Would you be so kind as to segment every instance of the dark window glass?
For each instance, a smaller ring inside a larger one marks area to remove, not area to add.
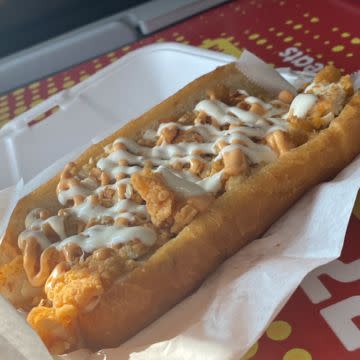
[[[0,0],[0,57],[2,57],[75,29],[79,27],[112,15],[150,0]]]

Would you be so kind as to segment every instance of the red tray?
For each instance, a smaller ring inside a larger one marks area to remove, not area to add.
[[[17,90],[0,98],[0,126],[22,112],[35,105],[51,95],[82,80],[133,49],[155,42],[174,41],[212,49],[238,56],[245,47],[275,66],[288,66],[298,70],[315,71],[323,64],[333,63],[344,72],[351,72],[359,69],[360,41],[360,5],[357,0],[302,0],[237,0],[225,4],[167,29],[141,41],[112,52],[51,77]],[[297,290],[264,335],[245,357],[245,359],[264,360],[309,360],[313,359],[342,360],[360,360],[360,242],[360,201],[358,201],[350,221],[342,254],[340,259],[310,277]]]

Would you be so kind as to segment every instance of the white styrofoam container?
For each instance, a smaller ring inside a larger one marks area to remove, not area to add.
[[[64,155],[77,149],[92,140],[96,142],[131,119],[137,117],[181,88],[194,79],[218,66],[234,60],[231,56],[216,52],[175,43],[161,43],[147,46],[132,52],[100,71],[88,79],[70,89],[62,91],[8,123],[0,131],[0,189],[13,185],[22,178],[25,183]],[[59,110],[44,121],[30,127],[26,125],[32,120],[55,106],[59,106]]]
[[[196,78],[219,66],[235,60],[232,56],[217,52],[177,43],[163,43],[150,45],[133,51],[76,86],[59,93],[19,116],[0,129],[0,190],[17,183],[21,179],[27,183],[43,170],[48,168],[54,161],[61,160],[52,171],[47,170],[44,181],[59,171],[59,165],[64,164],[81,152],[90,141],[97,142],[120,127],[131,119],[135,118],[177,91]],[[295,86],[309,79],[306,75],[293,72],[287,68],[277,69],[283,77]],[[60,109],[42,122],[30,127],[27,123],[56,106]]]

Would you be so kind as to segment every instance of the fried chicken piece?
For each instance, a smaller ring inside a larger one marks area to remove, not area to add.
[[[343,108],[347,98],[352,95],[354,90],[350,75],[342,76],[339,70],[332,66],[327,66],[322,70],[321,70],[315,78],[313,83],[307,88],[306,93],[314,94],[318,96],[318,100],[314,107],[311,110],[309,114],[309,119],[315,129],[319,129],[324,126],[327,126],[332,119],[339,114]]]
[[[7,298],[15,307],[19,308],[28,309],[32,306],[38,303],[38,302],[42,296],[43,292],[41,288],[32,287],[27,278],[23,265],[23,257],[19,255],[10,262],[0,267],[0,293]]]
[[[51,353],[56,354],[62,354],[71,350],[79,344],[79,340],[77,322],[78,311],[74,305],[65,305],[59,308],[53,308],[40,305],[32,309],[28,315],[27,319],[29,323],[39,335],[48,348]]]
[[[102,248],[95,250],[93,254],[87,258],[83,264],[79,264],[79,267],[83,266],[91,272],[99,275],[103,287],[108,288],[115,280],[117,278],[133,269],[136,265],[129,256],[125,256],[123,252],[110,248]],[[127,248],[123,249],[133,253],[134,257],[143,255],[148,249],[140,240],[135,239],[125,244],[121,244],[120,249]]]
[[[194,207],[188,204],[187,204],[181,208],[175,215],[174,219],[174,223],[172,227],[171,228],[171,232],[176,234],[192,221],[197,214],[198,214],[198,210]]]
[[[317,73],[314,79],[314,82],[317,83],[323,82],[330,83],[336,82],[340,80],[341,74],[340,70],[335,67],[336,66],[330,65],[326,65],[322,70]]]
[[[318,130],[329,125],[332,120],[340,113],[344,106],[348,97],[352,95],[354,90],[351,78],[349,75],[341,77],[341,74],[339,70],[332,66],[327,66],[318,73],[314,80],[305,90],[305,94],[312,94],[317,96],[317,100],[315,104],[308,113],[306,119],[298,119],[294,116],[290,117],[289,122],[296,127],[307,131]]]
[[[208,208],[215,199],[211,194],[206,193],[200,195],[194,196],[187,198],[185,204],[176,211],[174,215],[174,222],[171,228],[171,232],[176,234],[179,232],[194,219],[197,214],[203,212],[208,209]]]
[[[134,188],[140,195],[144,199],[153,224],[158,227],[164,225],[171,225],[172,221],[172,217],[176,204],[175,194],[168,188],[160,174],[152,172],[151,170],[145,169],[144,171],[136,173],[131,176],[131,183]]]
[[[80,312],[91,311],[96,305],[100,297],[104,291],[99,273],[91,272],[88,268],[76,266],[70,270],[50,276],[45,286],[46,295],[52,303],[53,307],[44,306],[41,304],[30,311],[27,319],[30,324],[38,333],[48,348],[51,353],[60,354],[67,352],[79,345],[78,329],[77,320]]]
[[[348,97],[352,95],[353,95],[354,91],[353,83],[351,79],[350,75],[344,75],[346,76],[342,76],[339,82],[339,83],[344,90],[346,94],[347,98]]]
[[[195,143],[200,143],[204,142],[204,140],[202,136],[198,133],[196,131],[184,130],[186,131],[180,130],[174,141],[174,143],[192,143],[197,142]]]
[[[223,153],[224,169],[224,173],[228,176],[236,176],[240,175],[245,174],[248,172],[249,165],[245,155],[242,150],[238,147],[236,147],[229,151]]]
[[[146,170],[132,175],[132,183],[136,191],[138,191],[147,204],[147,208],[153,224],[158,227],[166,225],[172,228],[169,230],[173,233],[177,233],[190,223],[199,212],[205,211],[213,200],[213,196],[206,194],[194,196],[189,198],[178,196],[168,188],[161,174],[156,173]]]
[[[278,156],[281,156],[296,146],[292,141],[290,134],[284,131],[278,130],[277,130],[266,136],[266,141],[268,145],[269,146],[273,149]]]
[[[177,135],[178,133],[178,129],[176,126],[172,125],[170,126],[168,126],[162,129],[160,136],[156,144],[156,145],[160,145],[165,143],[168,144],[172,143],[174,139]]]
[[[50,276],[46,284],[45,289],[48,299],[52,301],[54,307],[59,308],[69,303],[79,309],[86,309],[87,306],[98,300],[104,291],[100,276],[100,274],[85,267],[79,265],[66,272],[59,274],[54,277]]]

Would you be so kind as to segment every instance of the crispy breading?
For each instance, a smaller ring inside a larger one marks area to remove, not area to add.
[[[69,303],[79,309],[83,309],[92,302],[101,296],[104,291],[101,279],[100,274],[85,267],[75,266],[74,268],[55,277],[50,276],[46,284],[45,289],[48,299],[52,301],[54,307],[59,308]]]
[[[42,288],[36,288],[32,287],[27,278],[23,265],[23,258],[20,254],[10,262],[0,267],[0,293],[4,296],[17,307],[27,309],[31,306],[35,305],[39,301],[43,294]]]
[[[204,140],[202,136],[196,132],[194,131],[184,130],[186,131],[181,130],[178,134],[174,140],[174,143],[189,143],[193,142],[200,143],[204,142]]]
[[[236,149],[235,147],[232,151],[224,152],[223,154],[224,170],[224,174],[228,176],[236,176],[240,175],[245,174],[248,172],[249,168],[248,162],[245,155],[242,150],[238,147]]]
[[[131,178],[131,182],[134,188],[146,202],[147,209],[150,215],[152,223],[156,226],[159,227],[166,224],[171,224],[173,212],[175,208],[175,195],[166,185],[161,175],[153,172],[146,168],[144,171],[133,174]]]
[[[94,251],[92,255],[88,257],[84,263],[77,265],[80,267],[84,267],[92,273],[99,274],[102,286],[105,288],[109,286],[114,280],[124,274],[133,269],[135,265],[133,261],[129,260],[129,258],[124,257],[123,253],[109,248],[101,248]],[[132,252],[135,253],[142,250],[147,249],[140,241],[134,240],[130,243],[127,243],[126,246],[131,249]],[[141,246],[141,250],[139,248],[139,243],[144,246]],[[124,244],[122,248],[125,246]]]
[[[339,83],[345,91],[346,95],[349,96],[353,95],[354,91],[353,83],[351,79],[350,75],[347,74],[347,75],[341,77]]]
[[[328,126],[328,122],[324,118],[327,114],[332,115],[331,119],[339,113],[343,107],[347,97],[345,89],[342,86],[340,82],[338,83],[332,83],[328,85],[324,86],[315,87],[309,91],[315,94],[318,96],[318,101],[309,112],[308,119],[312,124],[315,129],[319,129],[324,126]]]
[[[175,214],[174,221],[174,223],[172,227],[171,226],[171,231],[174,233],[178,233],[178,232],[192,221],[194,217],[198,214],[198,210],[196,208],[188,204],[184,206]]]
[[[341,74],[340,70],[335,67],[332,65],[326,65],[322,70],[317,73],[314,79],[315,84],[316,83],[324,82],[328,83],[331,83],[339,81]]]
[[[178,132],[178,128],[175,126],[168,126],[164,128],[163,128],[161,132],[161,134],[157,142],[157,146],[158,145],[165,143],[169,143],[168,144],[172,143]]]
[[[38,306],[32,309],[28,315],[27,319],[30,324],[36,331],[47,346],[50,352],[54,354],[62,354],[71,350],[79,343],[79,339],[77,325],[77,321],[78,311],[74,305],[65,305],[59,308],[52,308],[44,306]]]
[[[283,155],[291,149],[295,147],[295,145],[292,141],[291,137],[289,133],[281,130],[276,130],[276,131],[268,135],[267,134],[266,140],[268,144],[277,154],[279,156]]]

